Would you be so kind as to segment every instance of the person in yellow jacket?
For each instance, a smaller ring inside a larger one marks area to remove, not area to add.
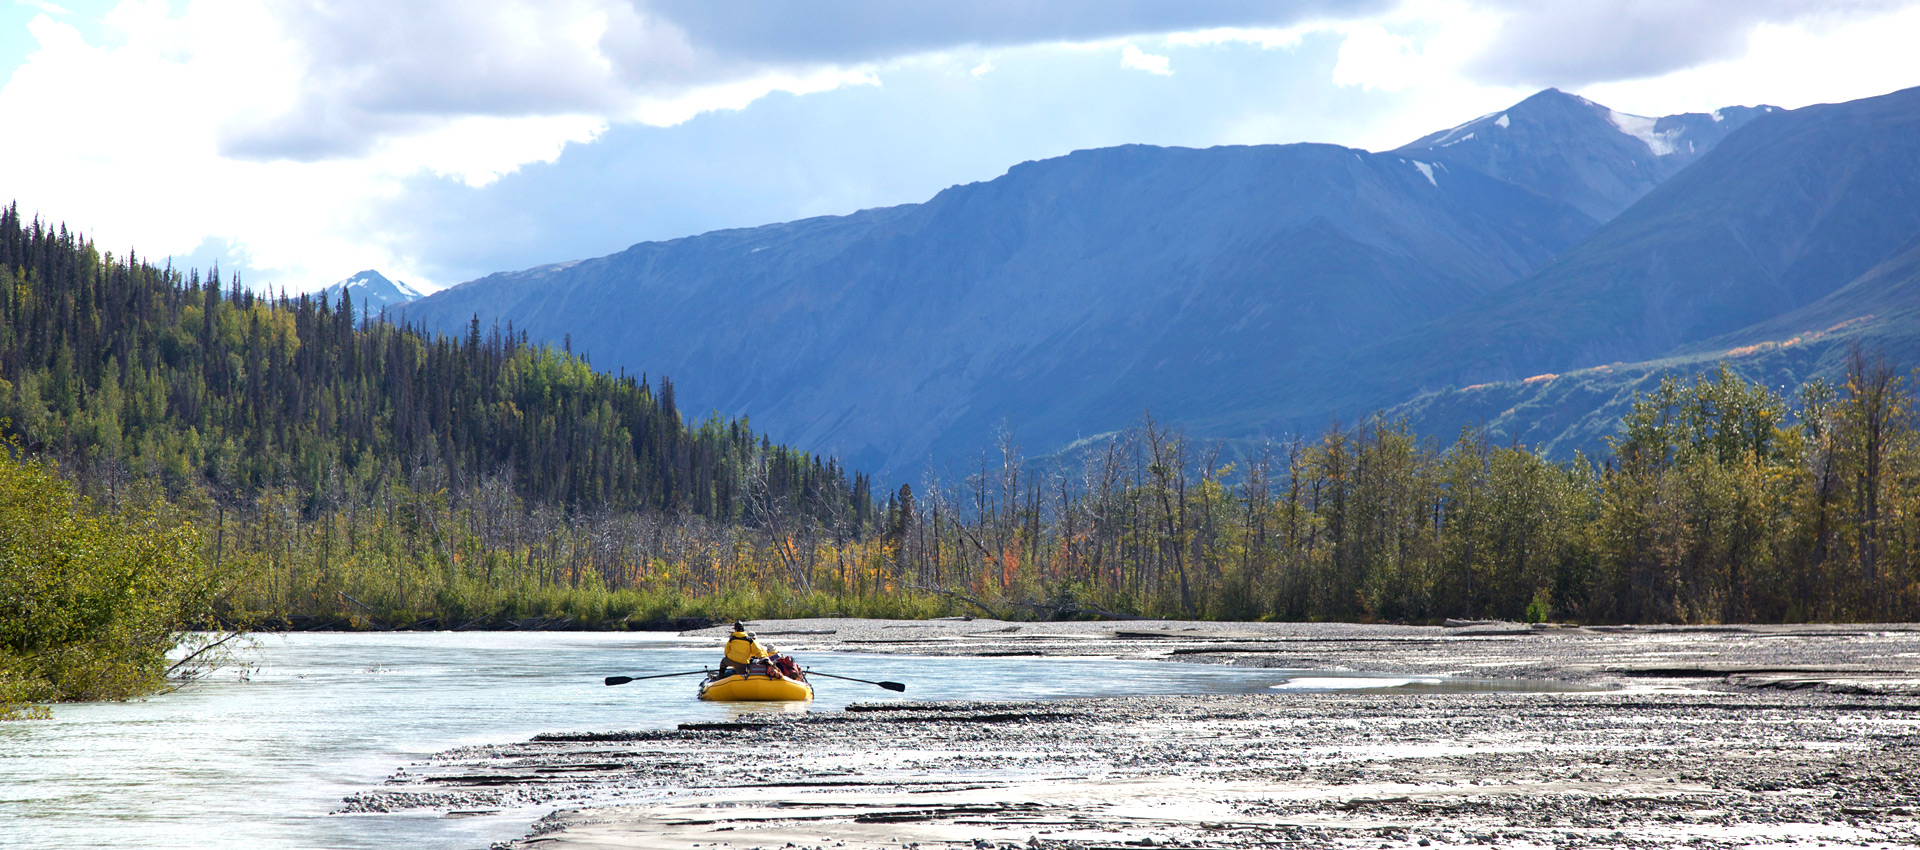
[[[748,674],[751,663],[756,659],[767,659],[775,654],[773,647],[760,643],[752,632],[748,631],[742,623],[736,622],[726,644],[723,657],[719,667],[721,677],[736,673],[743,675]]]

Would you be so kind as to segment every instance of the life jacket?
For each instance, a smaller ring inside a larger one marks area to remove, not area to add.
[[[764,658],[774,653],[771,647],[759,643],[750,632],[735,631],[729,638],[724,651],[725,658],[733,663],[744,665],[757,658]]]

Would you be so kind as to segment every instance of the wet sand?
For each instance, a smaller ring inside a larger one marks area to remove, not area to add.
[[[813,620],[756,623],[761,636],[786,651],[837,649],[929,655],[1097,656],[1436,676],[1553,679],[1605,690],[1522,693],[1298,693],[981,703],[871,703],[836,712],[767,715],[652,732],[558,730],[528,742],[451,750],[347,801],[348,811],[437,810],[450,813],[535,805],[556,807],[518,846],[548,848],[855,848],[1421,847],[1471,844],[1522,847],[1913,846],[1920,832],[1920,626],[1570,629],[1497,623],[1455,628],[1327,624],[898,622]]]

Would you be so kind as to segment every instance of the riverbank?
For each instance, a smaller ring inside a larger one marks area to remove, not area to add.
[[[474,811],[555,805],[521,847],[832,848],[1419,846],[1478,844],[1567,847],[1792,845],[1889,846],[1920,841],[1914,808],[1920,773],[1920,626],[1565,629],[1489,624],[1456,629],[1339,624],[910,622],[811,620],[755,623],[762,638],[794,653],[837,649],[921,655],[1153,658],[1297,670],[1340,668],[1401,676],[1550,679],[1607,690],[1520,693],[1340,691],[990,703],[869,703],[840,712],[742,712],[731,721],[643,731],[557,730],[524,743],[455,749],[408,768],[383,787],[349,797],[346,811]]]

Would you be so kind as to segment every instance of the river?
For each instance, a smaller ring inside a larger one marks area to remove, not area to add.
[[[0,844],[60,848],[480,848],[521,835],[544,810],[449,818],[437,813],[331,814],[346,794],[376,786],[408,762],[460,745],[517,742],[543,731],[669,728],[682,722],[722,720],[770,707],[704,703],[694,699],[697,676],[604,687],[604,676],[700,670],[718,659],[718,641],[633,633],[410,633],[262,635],[237,656],[240,663],[175,692],[132,702],[58,705],[51,720],[0,724]],[[1135,694],[1254,692],[1269,688],[1422,687],[1433,681],[1140,661],[1015,658],[929,658],[806,652],[801,661],[824,672],[909,683],[905,696],[862,684],[815,678],[818,701],[799,710],[834,711],[850,702],[895,699],[1022,699]]]

